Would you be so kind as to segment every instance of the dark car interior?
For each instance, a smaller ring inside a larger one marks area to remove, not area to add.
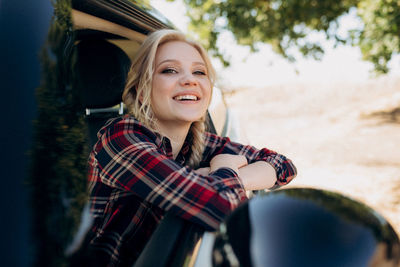
[[[137,48],[149,32],[161,28],[174,28],[168,22],[156,16],[154,11],[131,0],[89,0],[21,2],[12,0],[1,6],[2,13],[0,17],[8,42],[3,42],[4,74],[3,90],[18,100],[18,104],[6,100],[3,109],[6,128],[2,137],[5,152],[3,163],[3,213],[8,218],[2,220],[2,234],[3,248],[2,266],[69,266],[65,260],[65,250],[79,220],[83,204],[77,200],[77,192],[85,194],[86,179],[85,167],[88,150],[97,140],[96,132],[110,118],[119,116],[125,112],[121,97],[130,63]],[[344,258],[334,253],[336,249],[326,249],[327,238],[343,237],[344,243],[333,246],[338,250],[349,244],[348,237],[355,233],[352,221],[358,227],[365,227],[367,236],[377,239],[370,244],[376,245],[375,266],[398,266],[400,259],[400,241],[392,227],[373,210],[337,195],[319,190],[301,189],[281,190],[260,199],[250,201],[227,220],[225,224],[226,232],[218,233],[212,256],[222,254],[222,264],[213,266],[240,266],[230,264],[232,250],[237,252],[239,261],[246,260],[251,256],[247,239],[253,230],[261,229],[267,236],[253,235],[262,242],[273,242],[274,246],[260,245],[269,249],[259,251],[261,256],[271,253],[277,261],[267,266],[299,266],[297,258],[311,261],[306,266],[364,266],[336,264]],[[136,262],[133,266],[191,266],[198,255],[200,242],[206,239],[201,228],[167,213]],[[355,250],[365,243],[355,240],[344,255],[352,262]],[[292,260],[293,265],[277,265],[283,260]],[[209,115],[209,131],[216,132]],[[324,215],[327,220],[317,219],[315,214]],[[74,266],[89,266],[78,260]],[[320,213],[310,213],[310,206],[314,207]],[[315,254],[323,262],[315,265]],[[265,214],[254,218],[250,222],[251,214]],[[331,214],[336,216],[338,224],[334,225]],[[274,216],[269,215],[273,212],[269,208],[280,211]],[[348,232],[331,230],[339,230],[348,225]],[[282,199],[286,199],[287,205],[282,206]],[[391,260],[393,264],[389,265],[385,259]],[[254,227],[254,222],[259,222],[258,227]],[[256,208],[258,212],[247,212]],[[314,240],[314,247],[308,246]],[[371,256],[367,253],[360,256]]]
[[[123,108],[123,104],[121,98],[131,61],[124,51],[117,46],[103,39],[91,39],[80,41],[76,46],[76,54],[77,56],[75,66],[75,88],[80,94],[80,98],[85,109],[85,115],[88,131],[89,148],[93,146],[97,140],[97,132],[104,125],[108,119],[121,115],[126,112]],[[180,266],[192,252],[203,231],[198,227],[180,219],[172,215],[167,215],[162,222],[142,254],[136,262],[135,266]],[[213,125],[209,117],[210,122],[209,125]],[[157,257],[153,256],[157,253]]]
[[[74,65],[74,88],[79,94],[79,98],[84,108],[85,119],[87,124],[89,148],[93,146],[97,140],[97,132],[109,119],[126,113],[122,100],[122,94],[133,55],[129,51],[129,47],[136,46],[133,42],[124,37],[96,30],[80,29],[76,31],[76,59]],[[195,252],[195,247],[204,231],[199,227],[168,213],[155,232],[134,266],[183,266],[184,262],[191,258]],[[207,130],[215,133],[216,131],[209,114],[207,114]],[[88,6],[78,2],[74,6],[79,12],[88,10]],[[146,34],[146,31],[130,27],[124,23],[131,29]],[[116,16],[110,19],[117,21],[121,19]],[[98,13],[102,16],[106,15]]]
[[[76,46],[76,53],[77,57],[75,65],[75,88],[80,94],[80,98],[85,109],[86,118],[89,134],[89,147],[92,147],[97,140],[97,132],[105,123],[109,119],[123,114],[122,94],[125,84],[125,82],[130,65],[130,59],[119,47],[105,40],[98,39],[80,41]]]

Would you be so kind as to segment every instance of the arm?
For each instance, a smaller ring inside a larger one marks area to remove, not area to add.
[[[276,170],[268,163],[263,161],[257,161],[247,165],[239,169],[239,176],[246,190],[260,190],[267,189],[273,187],[277,180]]]
[[[275,181],[275,185],[281,186],[289,183],[297,174],[297,170],[292,161],[284,156],[266,148],[258,149],[252,146],[248,146],[229,141],[231,140],[225,137],[223,138],[210,133],[206,133],[206,143],[210,145],[206,146],[205,157],[208,161],[212,160],[215,156],[223,154],[240,155],[245,156],[248,162],[246,169],[240,169],[239,171],[246,189],[262,188],[263,189],[270,188],[270,182]],[[253,164],[257,162],[263,162],[267,163],[266,167],[260,163],[253,166]],[[270,166],[275,171],[275,180],[273,175]]]
[[[147,202],[160,208],[165,211],[169,211],[178,216],[199,224],[208,229],[215,229],[225,216],[241,202],[246,199],[245,191],[235,171],[229,168],[222,167],[212,171],[207,175],[202,175],[187,167],[181,166],[171,159],[167,158],[149,138],[134,129],[118,125],[118,127],[112,126],[103,134],[102,141],[96,149],[93,163],[99,172],[98,176],[102,183],[122,191],[132,192]]]
[[[221,165],[228,167],[234,170],[238,173],[243,185],[246,190],[260,190],[270,188],[276,183],[277,179],[276,171],[273,166],[268,163],[264,161],[256,161],[252,163],[248,164],[246,157],[242,155],[220,154],[211,159],[210,166],[207,171],[217,170]],[[200,169],[198,172],[204,173],[204,170]]]

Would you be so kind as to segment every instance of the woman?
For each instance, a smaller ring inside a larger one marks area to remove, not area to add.
[[[227,139],[205,132],[205,114],[210,101],[215,74],[205,50],[197,44],[186,39],[182,33],[171,30],[162,30],[153,33],[144,41],[132,65],[122,99],[129,109],[129,114],[109,121],[98,133],[99,138],[90,156],[89,186],[91,209],[95,221],[92,231],[91,247],[98,260],[107,266],[119,266],[132,265],[138,256],[165,213],[170,212],[184,219],[200,225],[208,230],[214,230],[226,215],[246,199],[245,190],[263,189],[286,184],[296,175],[296,169],[290,160],[268,149],[257,150],[253,147],[234,143]]]

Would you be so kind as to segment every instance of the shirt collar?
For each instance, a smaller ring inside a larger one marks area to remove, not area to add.
[[[187,160],[190,156],[191,152],[191,144],[193,140],[193,137],[190,131],[186,137],[181,149],[176,158],[177,159],[174,160],[183,165]],[[162,136],[158,133],[156,133],[157,138],[156,140],[156,144],[166,155],[168,157],[172,159],[173,158],[172,149],[171,143],[168,137]]]

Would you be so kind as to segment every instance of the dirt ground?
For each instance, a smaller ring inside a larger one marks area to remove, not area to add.
[[[227,103],[239,119],[241,126],[245,131],[245,136],[255,147],[267,147],[288,156],[298,168],[298,177],[291,183],[291,187],[312,187],[332,190],[362,201],[377,211],[390,222],[399,235],[400,232],[400,77],[394,78],[383,77],[358,84],[288,84],[263,88],[240,88],[225,94]]]

